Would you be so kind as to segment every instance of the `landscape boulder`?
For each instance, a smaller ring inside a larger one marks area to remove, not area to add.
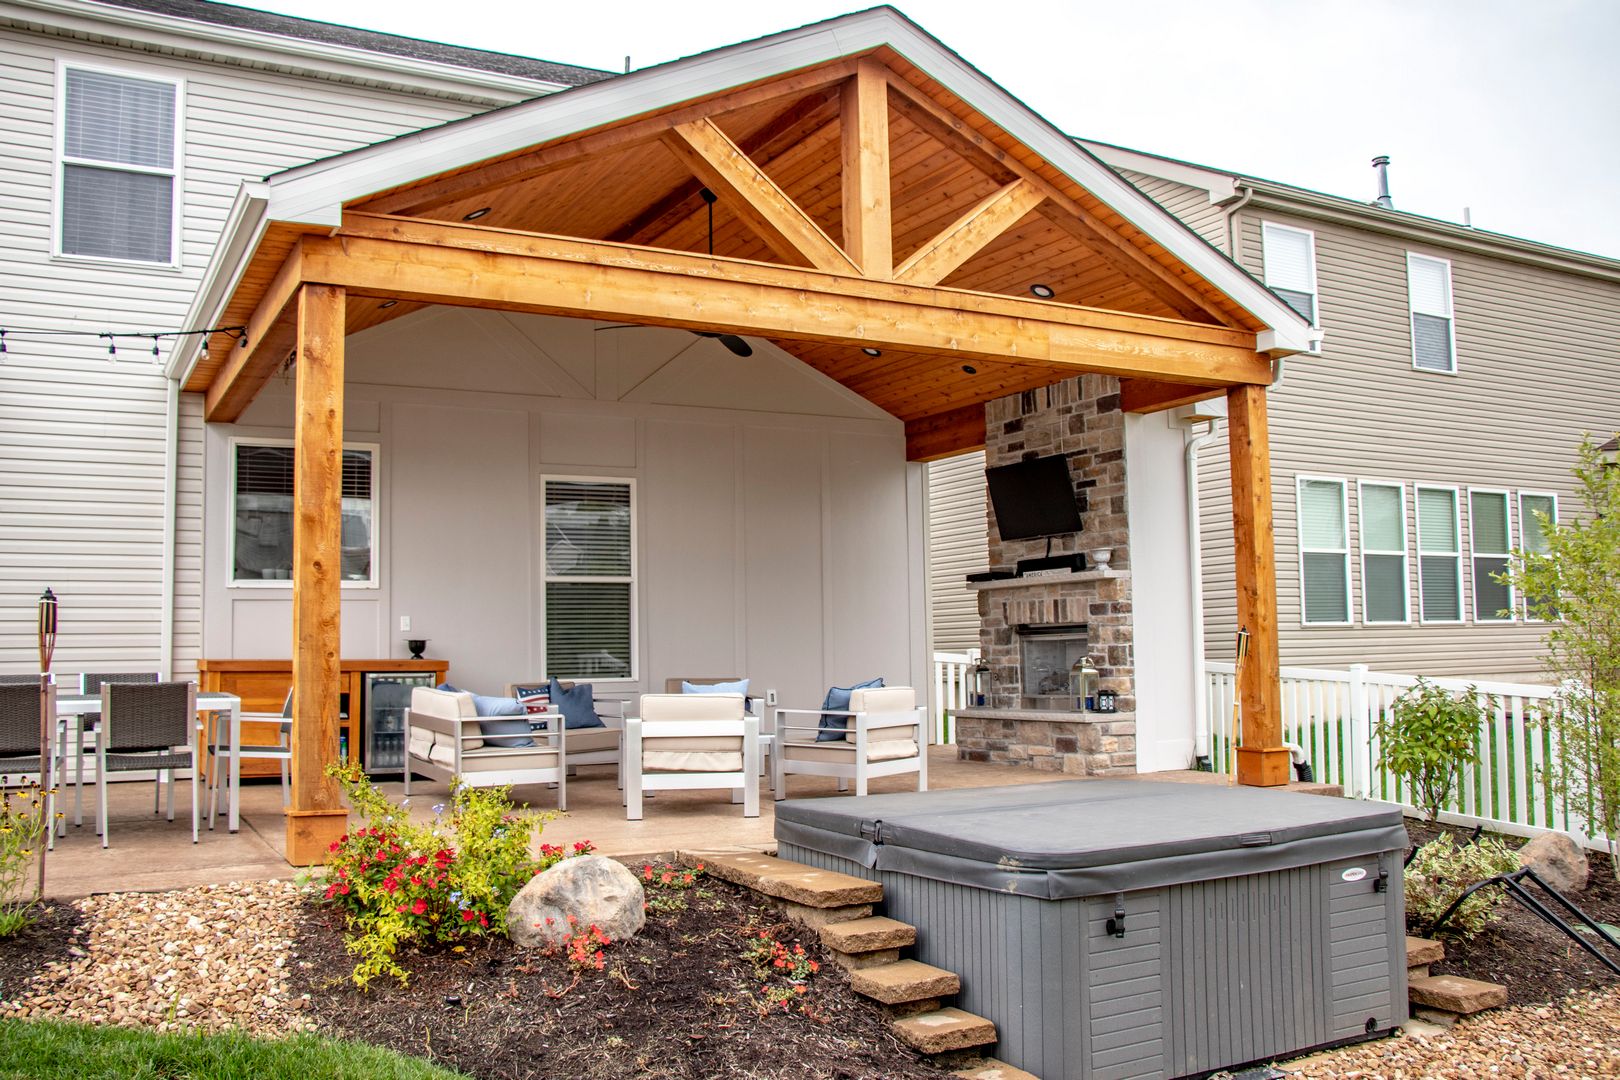
[[[644,894],[640,881],[624,865],[604,856],[589,855],[565,859],[532,879],[516,895],[509,906],[507,918],[508,932],[515,945],[527,948],[560,948],[571,932],[583,931],[593,924],[614,943],[634,936],[645,925]]]
[[[1587,886],[1589,875],[1589,866],[1584,849],[1565,833],[1549,832],[1536,837],[1523,846],[1519,852],[1520,865],[1530,868],[1554,889],[1567,895],[1578,893]]]

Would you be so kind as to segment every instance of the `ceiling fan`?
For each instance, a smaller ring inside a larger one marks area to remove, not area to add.
[[[717,340],[736,356],[745,358],[753,355],[753,349],[743,338],[733,333],[695,331],[689,331],[699,337]],[[714,229],[713,209],[718,197],[714,192],[705,186],[699,189],[700,196],[706,205],[707,212],[708,252],[713,255]],[[607,326],[597,327],[596,331],[631,328],[642,324],[615,324]]]

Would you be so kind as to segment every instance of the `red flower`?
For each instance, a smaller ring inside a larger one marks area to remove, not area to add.
[[[333,841],[329,846],[329,852],[335,853],[340,849],[340,841]]]
[[[339,886],[338,891],[342,895],[348,895],[350,892],[350,886],[346,883],[344,883]]]
[[[481,927],[488,928],[489,923],[487,914],[480,913],[478,921]]]
[[[414,914],[419,915],[425,914],[427,907],[425,899],[419,898],[414,901],[411,909]]]
[[[471,922],[475,917],[475,913],[470,910],[464,910],[461,914],[464,922]]]
[[[412,885],[420,887],[423,883],[421,876],[413,875],[410,880]]]

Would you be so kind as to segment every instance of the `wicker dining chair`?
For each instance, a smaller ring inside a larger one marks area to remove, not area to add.
[[[90,712],[79,717],[80,737],[75,749],[75,773],[74,826],[82,826],[84,771],[84,748],[86,741],[91,741],[100,724],[101,712]],[[85,672],[79,676],[79,694],[92,696],[99,695],[103,686],[112,683],[156,684],[160,676],[154,671],[138,672]],[[67,745],[69,721],[64,721],[61,726],[59,757],[65,779]],[[158,812],[161,792],[161,782],[154,782],[154,814]]]
[[[46,819],[49,837],[46,845],[54,850],[55,830],[54,762],[50,759],[53,740],[47,725],[42,741],[41,713],[55,721],[54,685],[40,686],[39,676],[26,676],[27,682],[7,680],[0,684],[0,777],[10,778],[20,774],[37,773],[46,798]]]
[[[96,778],[98,801],[98,822],[103,848],[109,846],[107,791],[110,773],[156,769],[167,775],[169,787],[168,819],[173,821],[173,787],[175,770],[190,770],[193,844],[198,841],[200,799],[193,741],[196,719],[196,685],[190,682],[148,684],[106,683],[101,687],[102,721],[97,725]]]

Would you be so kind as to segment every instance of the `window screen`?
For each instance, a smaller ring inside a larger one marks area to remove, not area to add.
[[[61,186],[59,243],[62,253],[162,263],[173,262],[177,105],[178,89],[174,83],[70,67],[65,73],[63,85]]]
[[[1409,620],[1406,530],[1404,491],[1401,485],[1364,483],[1358,488],[1363,566],[1362,585],[1365,620],[1369,623],[1401,623]]]
[[[1557,505],[1556,494],[1519,493],[1519,510],[1520,548],[1527,554],[1545,555],[1548,551],[1547,527],[1557,523]],[[1526,595],[1525,600],[1527,618],[1541,620],[1557,618],[1557,611],[1553,598]]]
[[[1421,618],[1429,622],[1457,622],[1462,620],[1461,602],[1460,551],[1457,494],[1454,490],[1418,487],[1417,491],[1420,592]]]
[[[1348,568],[1348,544],[1345,514],[1345,484],[1340,480],[1300,479],[1299,483],[1300,543],[1301,548],[1303,617],[1305,624],[1350,622]]]
[[[1514,604],[1511,586],[1496,579],[1508,571],[1511,545],[1508,495],[1504,492],[1469,491],[1474,614],[1476,622],[1512,621]]]
[[[1450,263],[1410,253],[1407,258],[1414,364],[1421,370],[1451,372],[1456,371],[1453,344],[1453,318]]]
[[[1262,237],[1265,283],[1313,326],[1317,326],[1316,295],[1316,275],[1313,233],[1267,222],[1262,224]]]
[[[632,659],[634,568],[633,492],[631,482],[614,480],[545,480],[546,674],[560,678],[634,678]]]
[[[292,446],[235,444],[234,480],[233,577],[235,581],[290,580],[293,564],[294,450]],[[346,449],[343,454],[340,535],[342,580],[353,582],[370,582],[374,573],[373,455],[370,449]]]

